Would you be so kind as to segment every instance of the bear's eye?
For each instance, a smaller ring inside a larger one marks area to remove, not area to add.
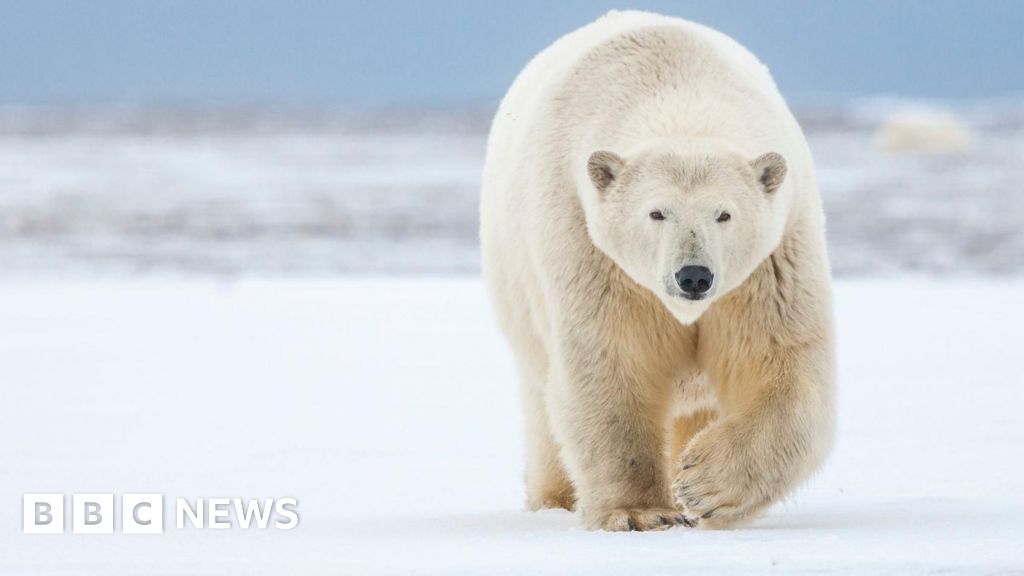
[[[652,220],[659,221],[665,220],[665,215],[659,210],[651,211],[649,215]]]
[[[718,216],[716,221],[720,223],[730,221],[731,217],[730,213],[724,211]]]

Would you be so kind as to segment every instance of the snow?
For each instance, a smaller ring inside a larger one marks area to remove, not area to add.
[[[946,154],[967,152],[972,146],[974,136],[964,122],[951,112],[940,108],[931,109],[919,106],[896,111],[880,126],[876,136],[877,144],[890,152],[903,153],[917,153]]]
[[[397,278],[237,279],[151,277],[137,280],[65,279],[58,282],[29,279],[0,281],[0,372],[4,399],[0,407],[0,574],[517,574],[842,573],[847,574],[1024,573],[1024,470],[1019,328],[1024,322],[1024,280],[946,281],[909,278],[837,281],[840,400],[838,444],[826,467],[791,498],[745,529],[722,531],[673,530],[661,533],[589,533],[577,528],[575,516],[563,511],[524,513],[521,468],[523,452],[514,369],[507,348],[495,330],[483,286],[476,277]],[[163,535],[23,535],[20,524],[23,492],[163,492],[166,506],[177,497],[297,497],[301,522],[296,530],[177,530],[169,520]]]

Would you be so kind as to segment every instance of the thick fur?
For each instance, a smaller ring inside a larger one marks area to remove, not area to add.
[[[481,203],[481,234],[484,270],[501,327],[515,352],[521,376],[528,449],[526,476],[529,508],[578,508],[585,527],[604,530],[657,529],[680,523],[717,527],[743,522],[788,493],[823,461],[833,438],[834,359],[829,272],[824,239],[824,221],[811,156],[804,138],[764,65],[734,41],[703,26],[653,13],[612,13],[562,38],[533,59],[516,80],[498,109],[490,136]],[[716,275],[707,299],[683,299],[672,273],[687,263],[707,266]]]

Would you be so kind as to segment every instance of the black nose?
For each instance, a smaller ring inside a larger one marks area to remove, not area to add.
[[[713,273],[706,266],[697,266],[689,265],[683,267],[675,273],[675,278],[678,285],[685,294],[693,296],[705,294],[710,288],[714,279]]]

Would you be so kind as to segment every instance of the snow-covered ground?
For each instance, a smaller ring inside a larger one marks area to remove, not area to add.
[[[1024,574],[1024,437],[1020,326],[1024,324],[1024,282],[1016,280],[937,283],[932,280],[844,280],[837,283],[840,392],[839,444],[825,469],[789,500],[746,529],[716,532],[676,529],[661,533],[587,533],[567,511],[522,512],[521,443],[515,376],[507,349],[494,328],[483,287],[477,278],[268,280],[154,279],[136,280],[23,280],[0,282],[0,574],[459,574],[720,574],[747,573]],[[22,535],[20,496],[26,492],[161,492],[172,498],[296,496],[302,521],[296,530],[176,530],[169,520],[164,535]]]

